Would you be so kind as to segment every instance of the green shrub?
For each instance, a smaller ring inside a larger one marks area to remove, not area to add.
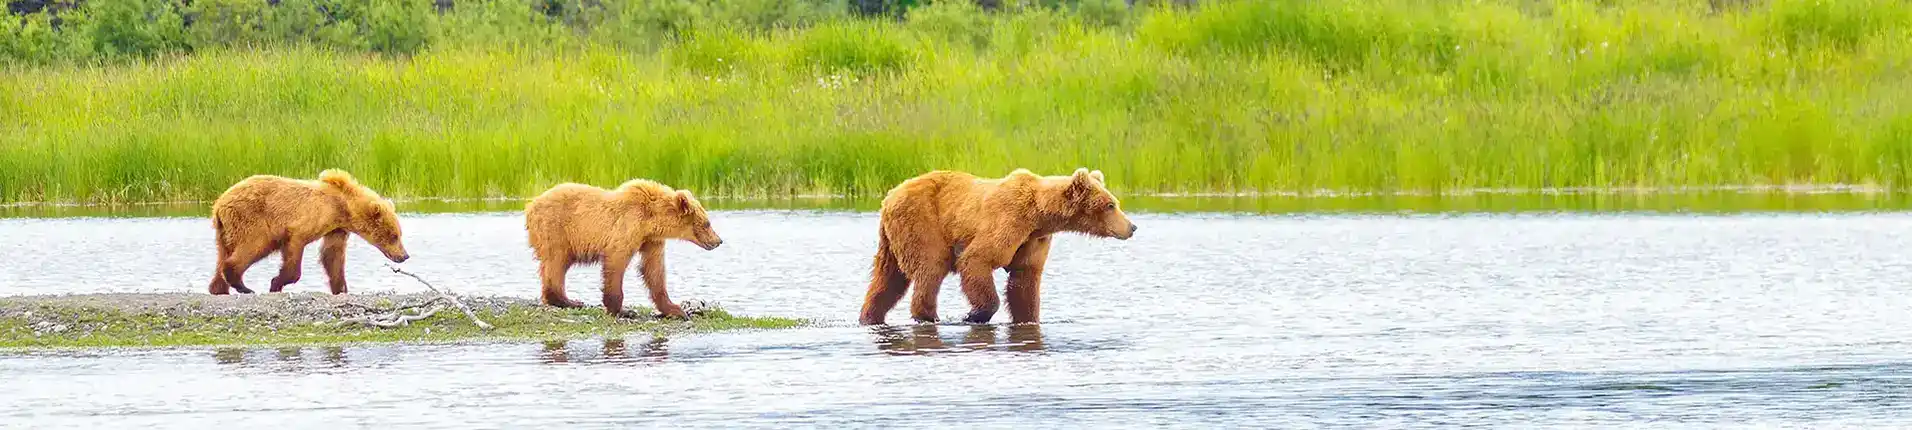
[[[185,47],[183,21],[176,8],[167,0],[117,0],[88,2],[84,10],[85,20],[75,25],[87,35],[94,53],[103,57],[145,57]]]
[[[262,28],[266,38],[294,44],[317,43],[331,39],[327,31],[333,28],[329,17],[320,10],[321,0],[280,0],[277,6],[268,8]]]
[[[363,23],[362,36],[366,47],[374,52],[409,54],[423,49],[429,42],[434,31],[435,18],[430,0],[374,0],[361,7]]]
[[[192,26],[187,30],[187,43],[194,47],[239,46],[255,45],[271,37],[264,29],[268,23],[269,7],[265,2],[254,0],[197,0],[186,10],[193,18]]]
[[[549,47],[567,42],[564,18],[572,15],[583,16],[582,12],[575,10],[551,10],[546,0],[487,0],[461,2],[449,13],[442,15],[438,34],[434,39],[444,43],[467,47]]]
[[[37,14],[21,17],[16,25],[8,20],[0,20],[0,63],[45,63],[70,56],[69,50],[72,44],[70,37],[54,31],[51,22],[51,16],[44,14]]]
[[[741,28],[759,31],[805,27],[830,19],[842,18],[845,14],[846,3],[842,0],[716,0],[710,2],[707,7],[709,17],[714,21]]]
[[[597,30],[601,37],[628,47],[652,48],[671,41],[686,39],[708,21],[704,5],[694,0],[654,0],[621,2],[607,6],[606,16]]]

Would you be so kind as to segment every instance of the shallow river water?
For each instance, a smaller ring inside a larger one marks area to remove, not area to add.
[[[905,427],[909,428],[1296,427],[1510,426],[1515,427],[1912,427],[1912,252],[1912,214],[1319,216],[1135,215],[1141,231],[1129,242],[1068,236],[1058,241],[1044,282],[1043,325],[857,327],[854,322],[874,245],[874,213],[722,211],[712,216],[726,244],[713,252],[673,243],[668,256],[672,297],[716,301],[737,314],[807,317],[816,327],[673,337],[466,345],[29,352],[0,353],[0,428],[337,428]],[[203,218],[0,219],[0,295],[118,292],[202,291],[212,270],[211,227]],[[410,271],[463,293],[534,296],[538,284],[517,213],[413,215],[405,219]],[[355,238],[347,261],[354,292],[418,290],[412,280],[382,270],[376,251]],[[595,303],[596,270],[573,270],[571,296]],[[967,307],[951,278],[940,297],[945,318],[958,318]],[[305,279],[289,291],[324,291],[324,274],[308,260]],[[247,273],[251,286],[263,286],[278,267],[273,257]],[[889,319],[906,321],[905,303]]]

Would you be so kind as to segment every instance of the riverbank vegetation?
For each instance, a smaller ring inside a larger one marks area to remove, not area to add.
[[[0,29],[0,200],[66,202],[207,201],[238,179],[259,172],[311,178],[322,168],[345,168],[390,197],[527,197],[564,180],[607,186],[642,176],[710,196],[877,195],[901,179],[932,169],[960,169],[994,177],[1020,167],[1058,175],[1084,165],[1104,170],[1118,193],[1444,191],[1519,188],[1852,184],[1900,190],[1912,184],[1912,5],[1898,0],[1540,1],[1214,1],[1185,6],[1093,0],[892,2],[803,0],[594,2],[538,1],[195,0],[189,8],[164,0],[132,0],[13,15]]]

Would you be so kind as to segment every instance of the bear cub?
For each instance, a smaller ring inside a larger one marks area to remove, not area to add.
[[[302,180],[269,175],[255,175],[236,183],[215,200],[212,207],[212,223],[215,230],[218,261],[209,289],[210,294],[253,293],[243,282],[243,275],[248,268],[275,251],[283,258],[280,273],[271,280],[270,291],[277,292],[300,279],[302,255],[305,247],[315,240],[322,240],[320,259],[328,278],[331,294],[343,294],[348,292],[343,270],[347,235],[357,235],[374,246],[393,262],[404,262],[410,257],[401,241],[401,231],[393,203],[358,182],[346,171],[329,169],[320,173],[318,180]]]
[[[666,240],[686,240],[710,251],[723,243],[714,230],[701,203],[688,190],[677,190],[649,180],[633,179],[611,190],[575,183],[557,185],[531,200],[525,208],[525,226],[529,235],[529,244],[539,262],[543,303],[559,307],[582,307],[581,303],[569,299],[565,292],[565,275],[573,265],[602,262],[603,306],[612,316],[635,317],[623,309],[623,277],[634,256],[641,257],[639,270],[655,309],[666,317],[687,318],[685,311],[669,299],[665,286],[664,245]]]

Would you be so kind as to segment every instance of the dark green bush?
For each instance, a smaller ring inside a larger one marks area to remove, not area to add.
[[[89,2],[84,10],[84,20],[70,19],[65,23],[74,25],[90,39],[92,50],[96,55],[109,58],[120,57],[145,57],[186,47],[185,40],[185,27],[176,5],[165,0],[118,0]]]
[[[196,0],[185,10],[193,19],[190,28],[186,29],[187,41],[193,47],[254,45],[265,41],[271,37],[265,30],[270,9],[265,2],[254,0]]]
[[[794,61],[801,67],[868,72],[898,70],[910,62],[903,43],[912,39],[862,34],[878,21],[905,22],[920,34],[958,44],[987,48],[995,34],[990,14],[1042,12],[1044,16],[1069,16],[1092,25],[1123,25],[1132,16],[1124,0],[456,0],[443,5],[426,0],[79,0],[76,7],[41,9],[0,24],[0,63],[35,63],[126,59],[202,49],[252,48],[275,45],[315,45],[351,51],[406,55],[440,44],[545,47],[588,40],[610,42],[628,48],[649,50],[687,41],[704,32],[750,34],[820,26],[829,27],[810,39]],[[698,47],[714,60],[728,55],[713,46]]]
[[[51,16],[43,14],[25,16],[16,24],[0,22],[0,63],[13,62],[40,63],[68,56],[67,52],[73,43],[71,33],[63,34],[54,31],[51,21]]]

